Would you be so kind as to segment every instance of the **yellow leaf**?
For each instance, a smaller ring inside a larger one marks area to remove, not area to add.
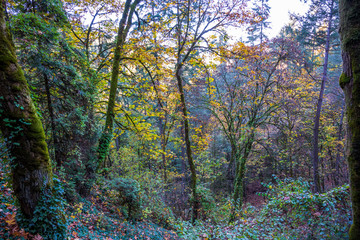
[[[8,225],[12,225],[16,224],[16,220],[15,219],[16,213],[12,213],[14,214],[10,214],[6,216],[5,221]]]

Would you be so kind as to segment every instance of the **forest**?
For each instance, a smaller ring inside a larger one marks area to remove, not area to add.
[[[352,0],[302,0],[310,6],[304,15],[292,13],[276,37],[269,37],[271,0],[0,0],[0,239],[48,239],[52,240],[79,239],[155,239],[197,239],[201,240],[250,239],[360,239],[360,2]]]

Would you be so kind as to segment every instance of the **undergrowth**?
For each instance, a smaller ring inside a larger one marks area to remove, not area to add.
[[[266,199],[265,203],[260,209],[250,205],[246,205],[239,214],[239,219],[234,223],[229,225],[223,223],[217,224],[212,221],[200,221],[193,225],[185,221],[179,221],[177,224],[177,231],[180,237],[184,239],[332,239],[348,239],[348,232],[351,222],[350,194],[348,185],[341,186],[321,194],[313,194],[310,189],[310,184],[301,178],[297,179],[289,179],[281,180],[275,177],[275,183],[264,184],[267,189],[266,193],[261,193]]]
[[[281,180],[275,177],[275,181],[264,185],[268,191],[261,193],[266,200],[263,206],[258,208],[246,204],[239,213],[237,221],[229,225],[226,220],[232,203],[229,199],[214,199],[206,188],[201,190],[201,201],[203,206],[202,213],[202,220],[197,221],[194,225],[186,221],[174,219],[172,214],[164,220],[157,215],[161,213],[160,208],[170,211],[164,204],[160,204],[162,199],[148,195],[134,182],[123,180],[118,192],[106,191],[98,185],[94,187],[92,196],[86,199],[81,199],[75,204],[66,204],[66,214],[68,221],[66,232],[66,239],[149,239],[153,240],[172,239],[257,239],[348,239],[348,230],[351,223],[351,214],[349,186],[345,185],[321,194],[313,194],[309,183],[303,179],[289,179]],[[46,239],[47,236],[33,235],[20,228],[16,220],[17,210],[9,181],[8,169],[0,163],[0,239]],[[137,221],[129,217],[128,207],[132,200],[136,200],[141,195],[143,200],[131,206],[142,209],[137,216]],[[127,199],[119,199],[126,203],[123,207],[117,201],[127,185],[132,185],[132,191],[126,193]],[[157,201],[155,209],[150,206],[152,201]],[[160,226],[167,226],[167,230]],[[119,178],[115,182],[119,183]]]

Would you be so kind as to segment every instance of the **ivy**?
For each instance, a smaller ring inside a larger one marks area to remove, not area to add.
[[[27,232],[36,234],[40,234],[44,239],[55,240],[59,240],[66,239],[67,220],[64,214],[65,208],[66,203],[63,197],[64,193],[64,189],[60,181],[57,177],[53,177],[53,187],[47,187],[42,190],[42,195],[34,211],[33,218],[29,219],[22,215],[21,212],[17,215],[17,220],[20,226],[22,226]]]

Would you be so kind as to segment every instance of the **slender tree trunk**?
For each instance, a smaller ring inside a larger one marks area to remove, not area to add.
[[[350,187],[352,207],[353,222],[349,234],[350,240],[356,240],[360,239],[360,33],[360,19],[359,15],[360,9],[360,1],[346,0],[340,0],[340,33],[342,49],[343,68],[343,72],[340,78],[340,85],[344,91],[345,95],[347,123],[347,157],[350,174]]]
[[[165,154],[167,142],[166,139],[166,128],[167,122],[165,118],[165,123],[161,117],[160,117],[158,122],[158,126],[161,140],[160,145],[161,143],[161,147],[162,153],[161,151],[163,174],[164,181],[166,184],[167,180],[167,173],[166,154]],[[166,115],[165,117],[167,117]]]
[[[313,170],[315,191],[316,193],[320,192],[320,188],[319,167],[319,149],[318,142],[320,119],[322,105],[323,97],[325,86],[325,84],[327,80],[327,76],[328,60],[330,45],[330,36],[332,24],[333,9],[334,1],[332,1],[331,4],[329,16],[328,21],[328,25],[326,41],[324,61],[323,69],[323,73],[320,92],[317,104],[316,113],[314,121],[314,125],[313,152]]]
[[[289,138],[293,137],[292,136],[292,129],[290,126],[289,137],[287,139],[287,147],[289,150],[288,154],[289,170],[289,174],[291,178],[295,177],[293,175],[293,168],[292,151],[292,144],[291,139],[289,142]]]
[[[124,11],[120,20],[114,56],[110,86],[110,92],[107,109],[106,118],[104,129],[102,134],[99,140],[98,153],[98,167],[99,169],[108,154],[110,143],[112,139],[113,131],[113,125],[115,114],[114,110],[115,106],[115,101],[117,93],[117,89],[119,73],[120,62],[122,57],[123,48],[128,31],[131,26],[133,14],[137,5],[141,0],[135,0],[131,5],[131,0],[126,0]]]
[[[4,10],[5,0],[0,0],[0,129],[5,139],[11,159],[13,187],[15,195],[19,203],[21,211],[25,218],[30,219],[37,218],[35,210],[42,196],[52,188],[52,170],[45,135],[41,121],[37,114],[35,107],[30,96],[30,91],[22,70],[17,61],[13,42],[5,21],[5,14]],[[47,216],[57,222],[64,221],[63,216]],[[46,226],[47,228],[52,229],[52,226]]]
[[[54,157],[57,167],[60,167],[62,162],[61,155],[62,155],[59,150],[59,140],[57,136],[56,128],[55,123],[55,119],[53,107],[51,97],[49,79],[48,77],[45,73],[44,76],[44,82],[47,100],[48,109],[49,113],[50,121],[52,136],[54,147]]]
[[[190,130],[187,110],[184,93],[182,79],[181,75],[182,67],[178,65],[176,73],[176,77],[178,85],[178,87],[180,95],[180,101],[182,112],[183,117],[184,133],[184,139],[185,143],[188,162],[191,174],[191,180],[190,187],[193,195],[192,208],[193,209],[192,222],[195,222],[196,219],[198,219],[198,215],[199,205],[197,197],[196,185],[197,183],[197,178],[195,166],[193,159],[191,147],[190,136]]]

